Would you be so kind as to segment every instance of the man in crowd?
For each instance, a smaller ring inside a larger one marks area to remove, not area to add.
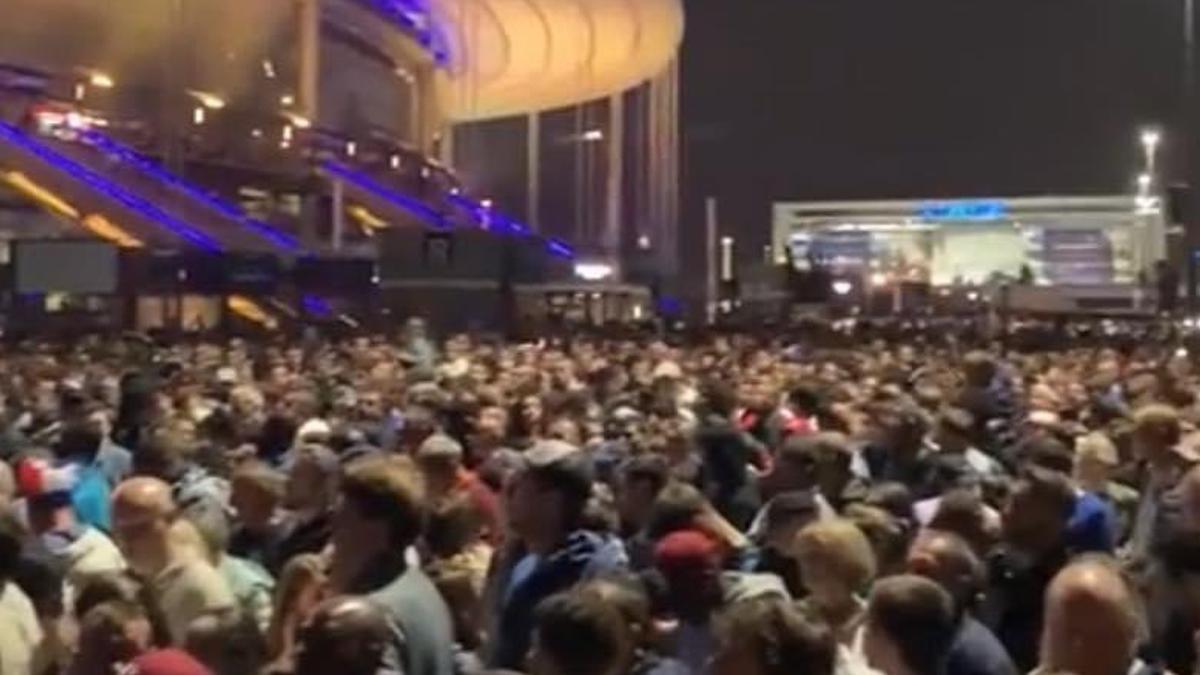
[[[493,614],[492,645],[487,661],[494,667],[515,669],[521,667],[532,636],[535,608],[545,597],[568,588],[578,581],[622,568],[627,562],[618,540],[606,540],[582,529],[584,511],[592,490],[592,474],[588,458],[578,449],[561,441],[543,441],[525,453],[526,467],[515,476],[508,488],[505,511],[513,541],[506,559],[501,561],[493,577],[491,594],[498,602]]]
[[[419,469],[408,458],[396,456],[364,458],[348,467],[339,485],[340,499],[332,519],[333,556],[330,571],[331,586],[337,592],[364,596],[380,607],[387,616],[392,635],[384,655],[385,668],[408,675],[453,675],[453,627],[448,609],[432,583],[417,565],[412,564],[409,550],[420,536],[425,507],[425,493]]]
[[[132,569],[147,580],[158,597],[173,641],[181,645],[191,622],[205,613],[234,607],[236,602],[225,581],[195,546],[194,531],[188,536],[190,525],[179,519],[179,510],[173,499],[171,486],[159,479],[145,475],[129,479],[118,486],[113,496],[113,530],[116,540]]]

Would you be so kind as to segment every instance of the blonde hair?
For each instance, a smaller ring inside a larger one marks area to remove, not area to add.
[[[836,518],[812,523],[797,533],[793,550],[801,560],[806,558],[820,560],[852,589],[864,588],[876,575],[876,561],[873,549],[866,535],[851,520]]]
[[[289,626],[289,621],[296,611],[296,604],[302,592],[307,588],[314,586],[320,587],[326,583],[327,577],[325,560],[317,554],[300,554],[290,559],[285,565],[279,575],[274,594],[272,615],[266,636],[268,651],[271,658],[278,658],[290,649],[295,637],[292,632],[297,626],[293,624]]]

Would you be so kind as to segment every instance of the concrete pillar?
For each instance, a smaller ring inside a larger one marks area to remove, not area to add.
[[[540,231],[540,206],[541,202],[540,193],[540,174],[541,134],[540,113],[536,111],[529,114],[527,120],[527,196],[526,219],[528,224],[535,232]]]
[[[320,108],[319,96],[320,84],[320,0],[298,0],[298,31],[299,67],[297,91],[298,95],[297,102],[300,113],[314,124],[318,124]]]
[[[342,249],[345,229],[345,204],[344,183],[338,179],[334,179],[332,185],[332,231],[331,246],[334,251],[339,251]]]
[[[609,98],[609,125],[607,137],[607,164],[606,187],[606,220],[603,239],[603,244],[606,254],[616,260],[620,258],[623,214],[623,194],[624,136],[624,93],[616,93]]]

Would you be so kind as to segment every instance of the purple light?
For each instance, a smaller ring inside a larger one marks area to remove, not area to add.
[[[185,194],[224,216],[233,220],[271,241],[275,245],[293,252],[304,250],[300,243],[292,237],[261,221],[251,218],[233,204],[209,194],[171,173],[164,170],[148,159],[111,138],[95,131],[88,131],[83,134],[85,140],[103,152],[115,156],[121,161],[132,166],[144,174]]]
[[[142,215],[151,221],[170,230],[179,236],[208,251],[217,252],[223,250],[222,245],[203,232],[172,216],[154,204],[130,192],[21,132],[15,127],[0,121],[0,136],[12,143],[35,155],[42,160],[122,205]]]
[[[551,238],[545,240],[547,250],[552,254],[561,258],[568,259],[575,259],[575,254],[573,248],[561,241]]]
[[[328,160],[323,166],[325,170],[367,192],[417,216],[438,229],[446,229],[447,225],[443,216],[420,201],[407,197],[384,187],[368,177],[345,166]]]
[[[302,299],[301,303],[304,310],[310,314],[317,316],[324,317],[330,316],[333,312],[329,304],[324,298],[314,295],[304,295]]]
[[[364,0],[389,20],[415,35],[417,39],[433,56],[438,65],[446,66],[449,61],[449,55],[444,38],[433,24],[431,10],[420,0]]]

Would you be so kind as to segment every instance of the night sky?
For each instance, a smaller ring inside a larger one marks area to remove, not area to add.
[[[699,229],[704,195],[720,197],[723,229],[746,239],[745,253],[767,240],[771,201],[833,199],[1110,193],[1130,190],[1140,161],[1135,132],[1141,123],[1157,121],[1166,126],[1168,155],[1180,104],[1182,0],[685,0],[689,21],[683,54],[684,230]],[[1178,152],[1167,163],[1182,161]]]

